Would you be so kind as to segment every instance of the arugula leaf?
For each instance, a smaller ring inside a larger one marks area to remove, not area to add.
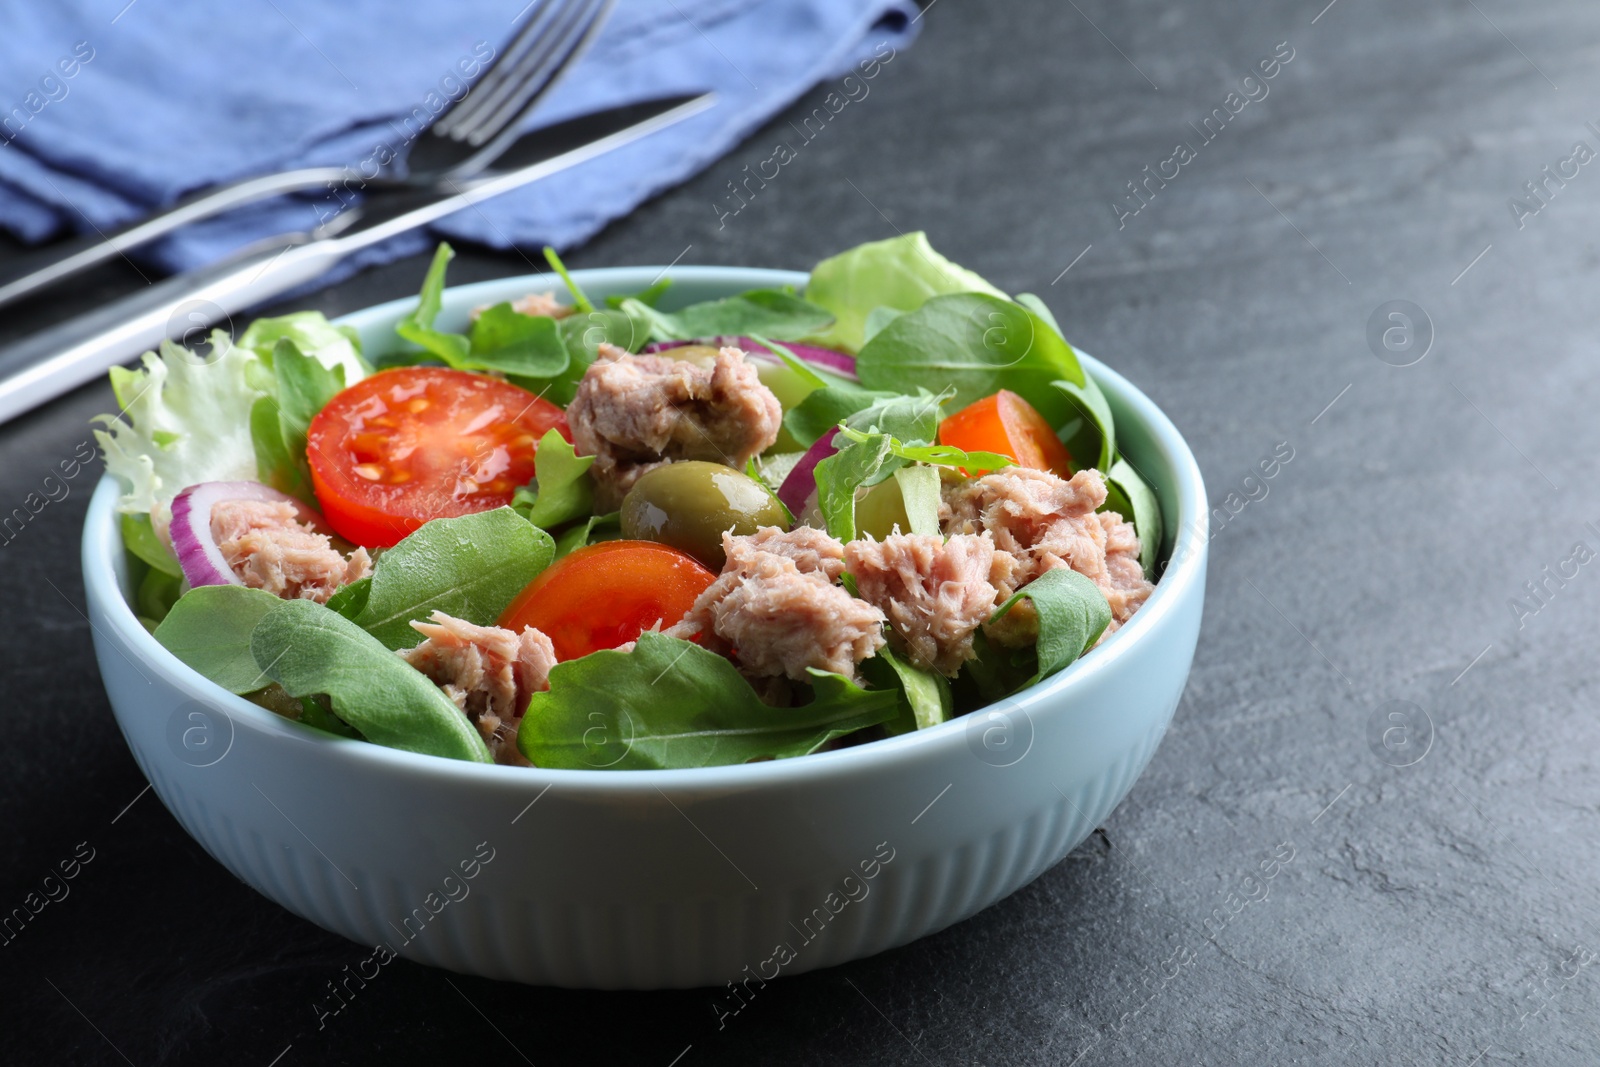
[[[258,399],[250,410],[250,429],[259,480],[307,503],[315,502],[307,459],[307,433],[310,421],[345,384],[345,368],[338,364],[330,369],[317,359],[303,353],[291,338],[278,339],[272,352],[273,394]]]
[[[594,456],[577,456],[573,447],[557,430],[551,429],[541,438],[535,454],[535,481],[517,489],[511,507],[538,528],[549,529],[591,514],[593,506],[593,486],[586,472],[595,460]]]
[[[263,615],[251,634],[250,649],[258,668],[295,698],[327,695],[333,711],[373,743],[403,750],[484,763],[493,761],[475,726],[428,678],[405,663],[375,637],[337,613],[311,600],[277,600]]]
[[[996,623],[1022,598],[1030,599],[1037,613],[1039,634],[1035,645],[1039,669],[1023,686],[1035,684],[1072,663],[1097,641],[1111,620],[1111,610],[1105,597],[1092,580],[1066,567],[1058,567],[1046,572],[1017,591],[996,610],[987,622]]]
[[[856,413],[872,407],[879,402],[900,399],[900,393],[865,389],[853,383],[833,383],[811,392],[797,405],[784,414],[784,427],[799,445],[808,447],[826,433],[830,433],[842,422]]]
[[[182,577],[181,568],[173,552],[155,533],[149,514],[123,514],[120,519],[120,531],[125,548],[137,558],[157,570],[172,577]]]
[[[243,695],[266,687],[272,681],[260,670],[251,651],[251,635],[258,622],[281,600],[266,591],[231,584],[195,587],[179,599],[154,632],[155,639],[195,671],[231,692]]]
[[[418,345],[442,359],[447,365],[457,366],[468,357],[471,347],[468,337],[458,334],[435,331],[432,326],[442,306],[442,294],[447,266],[455,253],[448,243],[440,242],[421,289],[417,307],[396,325],[396,333],[404,339]]]
[[[1047,323],[1023,306],[978,292],[933,297],[920,307],[894,319],[862,346],[857,358],[857,370],[862,386],[904,391],[919,386],[938,391],[953,386],[955,404],[964,406],[1004,388],[1018,393],[1055,425],[1060,425],[1072,411],[1068,401],[1051,383],[1061,378],[1081,385],[1086,379],[1072,349]]]
[[[995,471],[1012,465],[1016,462],[1003,454],[980,451],[966,451],[950,445],[907,445],[889,435],[889,454],[906,461],[961,468],[970,471]],[[864,444],[872,437],[885,435],[865,433],[848,425],[840,426],[839,434],[853,442]]]
[[[899,696],[897,716],[885,723],[886,734],[896,735],[930,727],[949,720],[954,715],[954,703],[948,679],[938,673],[916,668],[885,646],[871,659],[862,664],[863,672],[876,688],[896,690]]]
[[[834,321],[831,313],[787,291],[757,289],[722,299],[694,304],[672,313],[664,312],[634,300],[625,300],[620,306],[625,310],[632,310],[650,323],[653,340],[687,340],[727,335],[764,335],[783,340],[797,340],[826,328]]]
[[[328,599],[326,606],[353,621],[364,609],[371,592],[372,579],[370,575],[340,587]]]
[[[1154,580],[1157,562],[1164,531],[1161,507],[1154,491],[1127,461],[1119,458],[1107,471],[1108,498],[1101,510],[1115,510],[1125,519],[1134,523],[1140,542],[1140,559],[1147,578]],[[1114,499],[1113,489],[1120,493],[1120,499]]]
[[[844,543],[856,539],[856,489],[877,484],[893,473],[893,466],[885,473],[884,468],[889,464],[891,439],[885,434],[862,435],[862,440],[851,442],[817,464],[814,471],[817,488],[817,503],[829,535]]]
[[[919,387],[913,395],[897,394],[878,401],[843,420],[846,426],[853,430],[890,434],[900,442],[928,444],[936,440],[943,406],[954,394],[948,389],[936,394]]]
[[[557,321],[549,316],[531,316],[514,311],[509,302],[503,302],[484,310],[472,324],[470,336],[470,355],[455,365],[462,369],[493,371],[509,375],[543,378],[559,375],[567,369],[570,359],[569,351],[559,332]]]
[[[820,345],[855,352],[864,345],[868,317],[877,307],[911,312],[935,296],[956,293],[983,293],[1005,301],[1006,295],[978,275],[951,262],[931,248],[925,233],[919,231],[886,240],[866,243],[829,258],[814,266],[805,293],[806,299],[830,311],[837,320],[831,328],[809,340]]]
[[[540,767],[639,769],[716,766],[808,754],[835,738],[888,720],[899,706],[894,690],[863,690],[840,675],[811,671],[816,699],[801,707],[777,708],[763,704],[730,661],[693,643],[645,631],[632,652],[601,651],[556,665],[550,673],[550,691],[534,694],[519,731],[518,744],[523,754]]]
[[[386,551],[376,561],[367,600],[352,621],[392,650],[414,646],[420,639],[409,623],[437,610],[479,625],[492,625],[511,601],[552,559],[555,547],[550,535],[528,522],[508,506],[465,516],[432,520]]]
[[[596,542],[621,538],[620,513],[615,511],[602,515],[591,515],[583,522],[572,525],[562,532],[555,542],[554,559],[558,560],[578,549]]]
[[[974,657],[966,662],[961,673],[951,682],[959,694],[959,703],[964,707],[993,703],[1029,685],[1037,667],[1037,658],[1034,647],[1010,649],[991,642],[980,627],[973,635]]]
[[[669,277],[662,277],[640,292],[629,295],[617,295],[607,296],[604,302],[608,308],[619,309],[624,301],[628,299],[634,299],[652,308],[658,305],[660,297],[674,284]]]
[[[791,350],[783,344],[756,333],[747,335],[780,359],[790,370],[803,386],[813,391],[827,386],[828,382],[808,364],[802,360]]]
[[[1068,397],[1074,409],[1073,413],[1060,428],[1060,436],[1075,464],[1080,464],[1092,455],[1096,457],[1093,465],[1103,473],[1109,470],[1116,457],[1114,419],[1108,402],[1094,379],[1086,375],[1084,387],[1065,381],[1057,381],[1052,384]]]
[[[542,253],[553,270],[560,276],[573,298],[573,307],[577,313],[586,313],[594,311],[595,307],[570,274],[553,247],[545,246]]]

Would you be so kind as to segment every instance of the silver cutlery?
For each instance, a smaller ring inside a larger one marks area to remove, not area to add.
[[[614,0],[534,0],[515,36],[464,94],[439,113],[411,144],[400,150],[388,173],[362,181],[363,189],[433,186],[445,177],[466,178],[482,172],[517,138],[519,125],[588,48],[614,5]],[[0,274],[0,306],[52,285],[189,224],[270,197],[318,189],[346,181],[351,175],[345,167],[312,167],[250,177],[203,190],[154,215],[107,234],[85,235],[14,260]]]
[[[0,350],[0,424],[173,337],[183,336],[320,277],[355,252],[596,157],[689,118],[712,105],[713,93],[646,102],[602,111],[524,135],[503,156],[515,168],[462,179],[447,178],[429,189],[390,189],[374,195],[317,230],[269,240],[214,265],[173,277]]]

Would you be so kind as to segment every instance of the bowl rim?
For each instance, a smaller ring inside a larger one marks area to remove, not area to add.
[[[117,580],[115,561],[122,547],[115,503],[123,491],[115,476],[104,472],[93,493],[84,524],[82,564],[91,607],[97,593],[107,605],[105,622],[114,637],[161,674],[166,684],[198,692],[237,723],[286,742],[311,742],[322,745],[330,758],[373,762],[377,768],[538,793],[555,784],[572,791],[631,794],[665,787],[715,789],[782,788],[806,781],[871,772],[888,764],[934,754],[938,749],[962,745],[974,716],[995,708],[1019,708],[1029,716],[1044,713],[1132,654],[1136,643],[1179,610],[1180,600],[1202,594],[1208,543],[1202,532],[1208,505],[1202,475],[1187,442],[1160,408],[1123,376],[1075,346],[1084,367],[1138,417],[1175,475],[1174,551],[1152,595],[1133,617],[1099,648],[1038,685],[931,728],[799,758],[723,766],[611,772],[482,764],[389,748],[361,740],[334,737],[282,717],[214,684],[160,645],[136,617]],[[575,270],[574,280],[597,288],[646,285],[670,271],[676,280],[715,285],[806,284],[807,273],[764,268],[639,266]],[[561,284],[553,273],[498,278],[445,289],[445,313],[474,306],[493,293]],[[333,321],[358,327],[407,312],[417,298],[405,297],[345,313]]]

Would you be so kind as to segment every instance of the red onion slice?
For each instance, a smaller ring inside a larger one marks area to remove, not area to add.
[[[850,379],[857,380],[855,359],[846,353],[810,345],[787,342],[779,342],[798,358]],[[718,347],[733,346],[758,356],[776,356],[770,349],[748,336],[724,335],[705,339],[657,342],[644,346],[643,353],[654,353],[693,344]]]
[[[212,533],[211,517],[213,508],[221,502],[241,499],[268,502],[287,502],[295,507],[298,520],[323,533],[328,532],[320,516],[300,501],[261,483],[244,481],[202,483],[186,488],[175,497],[172,503],[171,541],[182,571],[191,587],[226,584],[243,585],[225,559]]]
[[[779,499],[797,518],[803,514],[816,490],[815,469],[820,462],[838,451],[832,443],[836,432],[827,432],[807,450],[785,478],[777,493]]]

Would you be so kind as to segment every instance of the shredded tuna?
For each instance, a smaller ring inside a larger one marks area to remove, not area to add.
[[[844,549],[824,532],[802,528],[787,534],[775,528],[764,528],[751,536],[722,535],[727,561],[719,578],[703,592],[684,619],[666,632],[675,637],[697,637],[709,647],[733,654],[743,672],[755,677],[783,677],[808,681],[807,667],[854,677],[859,663],[873,655],[883,644],[884,613],[834,584],[829,574],[838,575]]]
[[[224,500],[213,507],[210,522],[212,536],[233,573],[248,587],[265,590],[285,599],[307,599],[325,603],[337,588],[368,575],[372,563],[365,549],[357,548],[347,559],[332,546],[330,538],[298,520],[296,508],[287,501]]]
[[[725,346],[709,364],[674,359],[668,354],[632,355],[610,344],[601,344],[596,361],[587,370],[566,413],[578,453],[598,457],[590,470],[597,484],[597,506],[604,511],[615,508],[638,477],[656,466],[676,460],[708,460],[739,468],[775,442],[783,414],[778,400],[762,383],[740,349]]]
[[[1011,468],[944,489],[943,528],[950,533],[984,532],[992,535],[998,556],[992,573],[1000,600],[1050,569],[1067,566],[1093,580],[1109,600],[1113,617],[1108,633],[1124,623],[1150,595],[1154,588],[1145,578],[1139,562],[1139,545],[1135,529],[1114,512],[1097,513],[1106,498],[1105,482],[1097,470],[1083,470],[1066,481],[1050,473],[1022,467]],[[1027,623],[1032,611],[1013,609],[1002,622],[1006,630],[990,634],[1009,643],[1027,638]]]
[[[885,612],[892,629],[891,644],[916,666],[954,676],[965,661],[973,657],[973,634],[992,612],[998,595],[990,576],[996,552],[993,540],[985,534],[958,534],[946,540],[936,535],[896,534],[879,541],[869,539],[853,541],[845,546],[845,561],[861,598]]]
[[[552,292],[537,292],[528,294],[510,302],[512,310],[525,315],[539,317],[564,318],[572,314],[574,308],[560,303]],[[481,305],[471,310],[471,318],[475,320],[492,305]]]
[[[419,645],[396,654],[431,679],[475,724],[497,763],[530,766],[516,746],[516,733],[532,694],[549,689],[548,675],[557,660],[549,637],[533,627],[525,627],[520,635],[501,627],[476,625],[435,610],[428,622],[412,621],[410,625],[425,638]]]

